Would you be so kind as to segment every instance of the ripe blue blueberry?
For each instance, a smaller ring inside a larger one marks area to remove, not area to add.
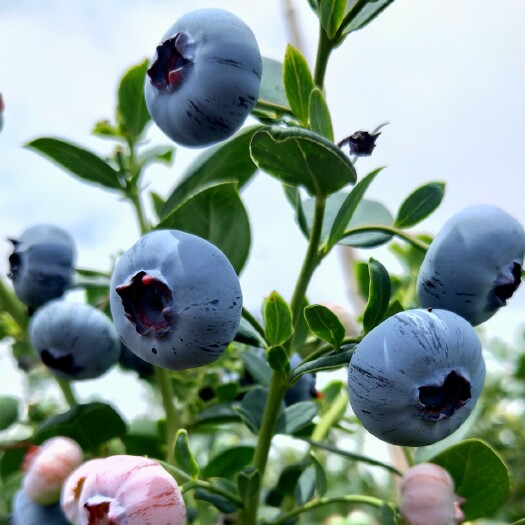
[[[314,374],[310,373],[305,373],[286,391],[284,400],[286,407],[302,401],[309,401],[313,398],[317,397],[316,384],[316,378]],[[290,368],[295,368],[301,364],[302,360],[299,354],[294,354],[290,359]]]
[[[19,490],[15,496],[13,503],[13,509],[10,523],[13,525],[70,525],[62,511],[59,503],[47,506],[38,505],[28,498],[23,490]]]
[[[73,279],[73,268],[76,257],[76,251],[73,239],[67,232],[55,226],[49,225],[37,225],[25,230],[18,240],[11,240],[15,251],[9,256],[10,274],[17,297],[25,304],[32,308],[36,308],[49,301],[60,297],[71,284]]]
[[[120,258],[116,265],[111,281],[110,303],[112,315],[117,332],[123,344],[144,360],[164,368],[178,370],[202,366],[217,360],[235,336],[239,326],[242,307],[242,295],[239,280],[227,257],[213,244],[197,236],[174,230],[158,230],[146,234]]]
[[[484,322],[495,314],[515,292],[521,281],[521,274],[525,253],[525,232],[521,224],[505,211],[491,205],[474,205],[463,210],[449,219],[435,237],[429,248],[421,266],[417,282],[417,293],[421,307],[432,307],[450,310],[462,316],[474,326]]]
[[[99,310],[88,304],[57,300],[49,303],[37,310],[30,323],[29,332],[31,343],[38,352],[43,363],[58,377],[73,380],[93,379],[101,375],[118,362],[120,354],[120,344],[113,325],[108,317]]]
[[[369,432],[380,439],[389,443],[406,446],[421,446],[434,443],[446,437],[460,427],[472,411],[481,392],[485,377],[485,366],[481,351],[481,344],[473,327],[464,319],[453,312],[435,309],[415,309],[405,311],[388,318],[366,335],[357,347],[351,359],[348,376],[349,395],[352,408],[357,417]]]
[[[178,20],[164,35],[148,70],[145,85],[145,101],[152,118],[161,130],[176,143],[190,147],[203,147],[227,138],[240,128],[258,100],[262,71],[262,61],[257,42],[251,30],[244,22],[230,12],[220,9],[211,8],[190,12]]]

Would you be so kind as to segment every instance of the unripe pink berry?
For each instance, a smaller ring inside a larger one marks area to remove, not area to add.
[[[438,465],[430,463],[423,463],[410,468],[404,475],[400,485],[401,495],[400,512],[407,525],[455,525],[465,519],[459,505],[464,501],[455,495],[453,481],[449,473]]]
[[[186,525],[186,508],[180,491],[176,482],[157,461],[143,457],[124,455],[117,455],[106,458],[89,461],[80,466],[68,479],[63,488],[61,504],[65,514],[74,525],[144,525],[149,523],[157,525]]]
[[[31,449],[27,457],[26,468],[23,484],[23,488],[28,498],[40,505],[50,505],[58,502],[64,481],[83,460],[83,452],[77,442],[67,437],[55,437],[46,441],[39,447]]]

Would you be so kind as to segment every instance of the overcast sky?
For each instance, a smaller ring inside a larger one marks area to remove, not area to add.
[[[388,166],[372,185],[368,196],[383,201],[393,213],[408,194],[419,185],[436,180],[447,182],[447,193],[441,208],[416,229],[434,234],[449,216],[470,204],[484,202],[505,208],[525,225],[524,189],[525,89],[525,37],[523,30],[525,3],[512,0],[397,0],[372,24],[352,36],[332,56],[326,79],[327,100],[331,108],[336,140],[360,129],[371,129],[388,120],[389,125],[384,128],[373,156],[357,163],[359,177],[379,166]],[[281,0],[225,0],[220,2],[147,0],[0,0],[0,89],[6,104],[4,128],[0,134],[0,271],[5,275],[10,245],[4,239],[17,236],[34,223],[47,222],[61,225],[73,234],[78,244],[80,266],[108,270],[112,255],[134,243],[138,235],[135,220],[127,204],[118,201],[115,196],[73,180],[47,160],[22,147],[25,142],[40,136],[60,136],[104,154],[110,151],[111,144],[89,134],[95,121],[113,116],[117,83],[125,69],[152,55],[159,40],[171,24],[185,12],[202,7],[220,6],[234,12],[252,28],[263,55],[282,61],[288,37]],[[274,288],[289,299],[305,246],[277,182],[262,174],[242,193],[252,219],[253,244],[251,258],[241,278],[247,307],[256,312],[265,296]],[[331,300],[351,307],[341,275],[341,260],[336,252],[317,273],[309,293],[311,301]],[[525,286],[519,289],[507,308],[484,325],[488,332],[510,339],[519,323],[525,320]],[[166,195],[197,151],[179,148],[174,168],[153,168],[146,176],[148,187]],[[317,36],[316,22],[306,0],[294,0],[305,55],[313,68]],[[361,258],[378,257],[390,270],[398,269],[384,250],[360,252]],[[161,144],[169,142],[153,126],[149,134],[152,143]]]

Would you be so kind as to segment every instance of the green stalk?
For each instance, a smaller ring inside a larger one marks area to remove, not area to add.
[[[262,338],[264,341],[265,339],[265,333],[264,329],[256,318],[252,315],[250,311],[243,307],[242,310],[242,316],[246,319]]]
[[[284,397],[287,388],[288,374],[274,370],[265,407],[254,458],[253,466],[259,471],[261,480],[263,479],[267,463],[269,452],[279,413],[279,409]],[[317,196],[311,234],[307,250],[290,305],[294,327],[295,328],[299,320],[308,285],[315,270],[320,262],[319,249],[326,200],[324,196]],[[260,487],[246,504],[245,509],[239,513],[239,525],[255,525],[260,496]],[[291,338],[286,345],[289,352]]]
[[[329,39],[321,25],[319,25],[319,37],[315,67],[314,72],[314,83],[319,89],[323,90],[324,83],[329,57],[333,49],[333,42]]]
[[[53,375],[58,385],[61,390],[66,401],[70,408],[75,407],[78,403],[77,398],[70,381],[59,378]]]
[[[265,522],[269,525],[278,525],[286,523],[293,518],[301,514],[323,506],[337,503],[360,504],[371,506],[379,509],[385,504],[389,505],[390,504],[378,498],[356,495],[348,495],[346,496],[340,496],[320,498],[309,502],[286,513],[282,514],[276,519]]]
[[[356,227],[349,230],[345,231],[343,238],[345,238],[358,233],[367,232],[381,232],[390,234],[403,240],[415,248],[421,251],[426,252],[430,248],[428,244],[416,238],[402,230],[391,226],[381,225],[368,225],[364,226]]]
[[[254,457],[253,466],[259,471],[261,481],[266,468],[269,452],[277,421],[279,414],[279,409],[285,394],[287,387],[288,375],[274,370],[266,403]],[[255,525],[256,521],[260,495],[260,487],[246,503],[245,508],[239,513],[239,525]]]
[[[315,200],[315,209],[309,243],[307,251],[298,279],[290,305],[292,316],[294,329],[296,328],[304,301],[308,285],[314,272],[321,260],[319,253],[319,247],[321,236],[326,200],[325,196],[317,196]]]
[[[161,393],[166,416],[166,435],[167,457],[167,461],[170,465],[174,465],[174,443],[175,437],[178,427],[177,416],[177,412],[173,401],[174,397],[173,385],[168,370],[159,367],[155,367],[157,380]]]

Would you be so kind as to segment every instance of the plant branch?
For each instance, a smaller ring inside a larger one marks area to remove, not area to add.
[[[359,233],[368,232],[378,232],[387,233],[397,237],[405,241],[412,246],[417,249],[424,252],[428,251],[429,245],[402,230],[401,230],[391,226],[381,225],[368,225],[364,226],[361,226],[346,230],[342,238],[345,238]]]
[[[277,525],[286,523],[293,518],[299,515],[323,506],[337,503],[362,504],[374,507],[379,509],[385,505],[393,506],[389,503],[377,498],[367,496],[355,495],[348,495],[346,496],[339,496],[320,498],[309,502],[286,513],[282,514],[277,518],[273,520],[267,521],[267,525]]]

